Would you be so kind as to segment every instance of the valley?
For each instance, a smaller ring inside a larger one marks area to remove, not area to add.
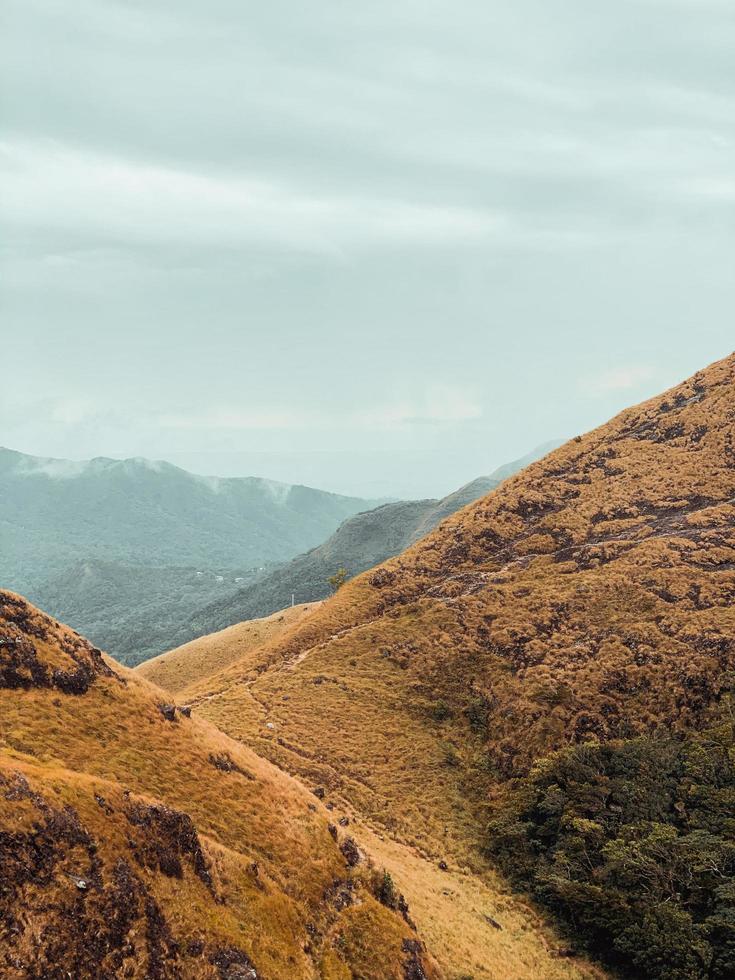
[[[3,592],[0,670],[2,784],[0,852],[6,924],[0,944],[8,977],[26,978],[13,964],[29,963],[51,977],[49,956],[74,964],[79,974],[269,980],[586,980],[632,975],[655,980],[726,980],[735,961],[733,914],[735,770],[735,571],[735,355],[545,455],[448,516],[403,551],[340,585],[330,599],[301,603],[191,640],[130,670],[19,598]],[[379,542],[388,526],[379,509],[348,520],[335,537],[378,514]],[[428,518],[421,503],[403,533],[415,536]],[[128,913],[103,926],[125,892]],[[72,914],[75,930],[60,926]]]

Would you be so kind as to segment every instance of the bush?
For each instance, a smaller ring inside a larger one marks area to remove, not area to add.
[[[735,975],[735,744],[732,726],[678,740],[667,737],[575,746],[541,762],[526,778],[518,781],[489,826],[488,847],[509,874],[573,927],[574,934],[592,952],[625,974],[661,980],[724,980]]]
[[[447,720],[452,717],[452,712],[448,703],[443,700],[438,700],[430,705],[429,709],[429,713],[432,719],[438,722],[441,722]]]

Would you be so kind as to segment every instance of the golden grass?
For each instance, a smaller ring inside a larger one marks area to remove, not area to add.
[[[147,870],[142,877],[181,950],[192,938],[203,936],[209,950],[225,945],[244,950],[264,976],[278,980],[316,980],[322,959],[339,964],[346,977],[399,980],[405,958],[400,942],[413,935],[402,919],[373,900],[360,866],[351,873],[328,829],[326,812],[316,809],[313,798],[299,783],[201,719],[178,716],[174,723],[165,719],[157,706],[167,699],[163,692],[135,673],[115,665],[116,676],[96,675],[86,693],[73,696],[45,686],[14,689],[0,686],[0,771],[8,780],[20,771],[50,807],[71,805],[96,846],[103,882],[110,882],[117,861],[123,858],[134,868],[146,835],[134,847],[128,838],[136,833],[125,814],[132,801],[161,802],[192,817],[211,869],[216,897],[187,866],[181,880]],[[92,874],[82,852],[72,847],[66,858],[61,849],[51,880],[22,885],[26,930],[22,937],[0,930],[0,972],[9,979],[26,975],[9,969],[15,955],[42,955],[29,938],[45,928],[63,932],[58,910],[71,915],[76,892],[65,872]],[[13,606],[0,604],[2,635],[23,639],[24,650],[33,649],[38,662],[66,668],[71,661],[64,645],[77,641],[74,634],[23,605],[25,620],[14,623],[18,600],[0,593]],[[355,927],[327,896],[335,880],[353,880],[358,902],[370,912],[374,962],[369,970],[350,961],[349,946],[331,946],[342,928],[354,935]],[[41,813],[33,802],[0,792],[0,829],[16,833]],[[190,962],[182,951],[182,977],[215,977],[214,967],[200,956]],[[137,939],[130,976],[147,976],[145,944]],[[226,756],[237,769],[225,772],[213,765],[213,758]],[[9,878],[17,871],[11,850]],[[95,793],[108,802],[110,813],[95,798]],[[111,975],[81,971],[79,977]],[[90,909],[99,896],[91,890]],[[428,958],[426,972],[436,975]]]
[[[275,641],[289,628],[299,623],[303,617],[320,606],[320,602],[302,604],[287,608],[268,617],[244,622],[192,641],[140,664],[136,669],[140,675],[174,694],[179,694],[183,689],[194,686],[201,680],[209,677],[233,663],[247,657],[254,656],[264,645]]]

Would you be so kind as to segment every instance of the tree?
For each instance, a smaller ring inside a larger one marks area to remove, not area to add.
[[[349,577],[349,574],[344,567],[340,567],[333,575],[328,578],[328,582],[334,594],[342,587]]]

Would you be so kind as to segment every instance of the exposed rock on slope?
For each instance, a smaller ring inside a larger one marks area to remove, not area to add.
[[[111,980],[121,977],[226,980],[345,980],[352,977],[403,980],[409,975],[438,975],[416,935],[401,916],[378,903],[373,873],[362,863],[351,869],[328,827],[327,812],[293,781],[207,725],[163,704],[163,692],[102,658],[99,651],[13,594],[0,593],[0,974],[9,980],[33,978]]]

